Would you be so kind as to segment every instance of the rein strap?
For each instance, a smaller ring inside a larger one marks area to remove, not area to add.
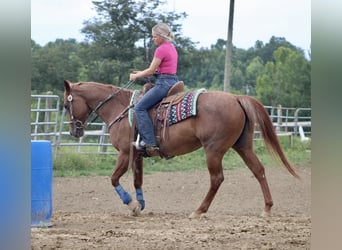
[[[108,131],[110,130],[111,126],[115,124],[117,122],[121,121],[124,117],[125,115],[128,111],[130,109],[135,106],[133,105],[135,104],[132,104],[128,106],[119,114],[121,115],[119,115],[111,122],[110,123],[108,126]]]
[[[129,88],[134,82],[135,81],[130,81],[125,84],[125,85],[121,87],[116,91],[108,96],[105,100],[101,101],[89,115],[88,117],[92,116],[95,112],[95,114],[94,119],[93,117],[89,123],[92,123],[97,119],[98,115],[96,112],[105,104],[121,91],[121,90],[125,88]],[[112,124],[111,122],[110,127]],[[122,119],[121,117],[120,121]]]

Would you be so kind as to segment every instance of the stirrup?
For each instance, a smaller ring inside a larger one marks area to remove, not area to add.
[[[138,150],[142,150],[143,148],[140,144],[140,135],[138,132],[137,139],[135,142],[132,142],[132,145],[135,146],[136,149]]]
[[[132,145],[135,146],[137,150],[149,149],[150,151],[153,150],[158,150],[159,152],[159,147],[156,145],[147,144],[143,141],[140,141],[140,134],[137,135],[137,140],[134,142],[132,142]]]

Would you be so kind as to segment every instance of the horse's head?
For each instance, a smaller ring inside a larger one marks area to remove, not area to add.
[[[84,136],[84,129],[90,112],[92,111],[86,103],[86,102],[77,92],[77,90],[73,84],[66,79],[64,82],[64,107],[67,111],[69,115],[70,125],[70,135],[74,136],[77,138]]]

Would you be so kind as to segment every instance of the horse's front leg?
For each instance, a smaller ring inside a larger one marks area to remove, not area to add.
[[[141,210],[143,210],[145,207],[145,202],[143,194],[142,186],[143,182],[143,157],[140,155],[138,155],[135,159],[133,163],[133,171],[134,181],[134,185],[136,192],[136,198],[138,202],[139,202],[141,206]]]
[[[122,176],[127,172],[128,168],[129,158],[129,154],[120,152],[119,156],[118,157],[116,166],[111,178],[112,185],[122,201],[126,206],[127,204],[129,208],[132,212],[132,215],[136,216],[140,214],[141,207],[140,203],[135,200],[133,200],[131,196],[122,186],[119,181],[121,177]]]

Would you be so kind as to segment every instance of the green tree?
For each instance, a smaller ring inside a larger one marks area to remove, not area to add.
[[[42,47],[38,46],[33,40],[31,43],[31,54],[32,52],[31,61],[32,68],[31,85],[31,89],[39,93],[41,93],[58,89],[62,90],[61,84],[64,79],[77,79],[79,69],[82,64],[82,60],[79,56],[80,54],[78,51],[79,47],[75,39],[66,40],[58,39],[54,42],[49,42],[46,46]]]
[[[256,81],[257,77],[263,74],[265,68],[262,62],[262,60],[259,56],[255,56],[248,65],[246,69],[246,77],[245,75],[246,83],[246,87],[248,90],[248,95],[252,95],[255,96],[256,94],[255,89],[256,85]]]
[[[191,66],[186,69],[188,70],[182,70],[180,74],[179,74],[186,83],[189,88],[197,88],[218,89],[223,90],[224,65],[225,61],[225,43],[222,43],[223,39],[219,39],[215,45],[211,46],[211,49],[203,48],[196,50],[192,50],[188,51],[188,54],[182,56],[188,61]]]
[[[191,41],[185,38],[179,39],[181,26],[177,21],[185,17],[185,13],[178,14],[173,12],[163,12],[161,7],[167,2],[158,0],[145,0],[141,1],[125,0],[106,0],[102,1],[93,1],[98,16],[85,22],[85,25],[82,31],[86,36],[97,56],[99,62],[106,60],[109,65],[116,66],[111,70],[118,75],[115,78],[117,84],[127,81],[128,77],[130,71],[147,67],[150,62],[154,49],[152,45],[151,30],[154,25],[159,22],[165,22],[169,24],[176,36],[177,45],[181,44],[186,45]]]
[[[278,37],[272,36],[269,41],[269,42],[264,45],[262,41],[256,41],[255,44],[254,48],[251,48],[250,53],[252,53],[251,57],[259,56],[263,61],[264,63],[272,61],[274,62],[275,59],[273,55],[276,50],[280,47],[283,47],[288,48],[294,50],[298,50],[298,48],[293,45],[284,38],[282,37]]]
[[[258,76],[256,89],[258,97],[265,105],[276,105],[281,104],[282,106],[293,107],[307,107],[311,106],[310,95],[311,97],[311,91],[310,64],[305,58],[304,54],[298,51],[283,47],[279,47],[274,53],[274,58],[275,62],[268,62],[265,67],[265,73],[259,77]]]

